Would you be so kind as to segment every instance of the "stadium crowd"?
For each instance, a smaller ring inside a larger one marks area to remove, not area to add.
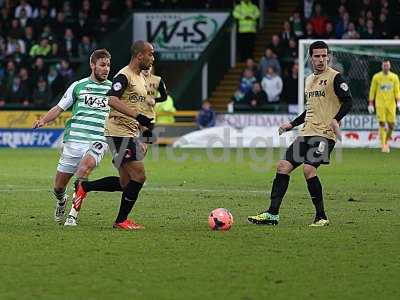
[[[55,97],[62,93],[74,77],[74,72],[82,62],[86,63],[89,54],[95,49],[98,42],[112,30],[136,9],[211,8],[231,8],[234,0],[207,0],[203,1],[163,0],[156,1],[142,0],[89,0],[77,1],[47,0],[0,0],[0,107],[25,107],[46,108],[56,101]]]
[[[344,0],[327,0],[323,1],[303,0],[300,6],[296,8],[288,20],[283,22],[281,31],[273,35],[262,57],[256,65],[252,57],[247,58],[237,91],[233,97],[235,110],[261,110],[279,108],[279,104],[288,105],[289,111],[297,112],[296,106],[297,102],[298,54],[298,40],[302,38],[313,39],[399,39],[400,31],[400,1],[376,0],[360,0],[356,1]]]

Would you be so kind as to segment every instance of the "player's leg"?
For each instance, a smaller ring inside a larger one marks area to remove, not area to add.
[[[305,163],[303,168],[304,176],[306,180],[309,193],[312,201],[315,208],[316,215],[313,224],[329,225],[329,222],[325,212],[323,200],[323,191],[321,183],[317,175],[317,168],[314,166]]]
[[[54,220],[60,223],[63,219],[67,202],[66,192],[66,188],[71,178],[76,171],[79,163],[82,157],[86,150],[86,146],[78,143],[66,142],[63,146],[62,153],[59,160],[57,168],[57,172],[55,177],[54,186],[54,194],[57,199],[56,207],[54,213]]]
[[[128,216],[132,210],[135,204],[141,190],[146,179],[144,164],[142,161],[129,161],[122,164],[120,168],[120,177],[129,179],[123,189],[121,200],[120,207],[115,223],[114,227],[125,229],[139,229],[144,228],[144,226],[137,224],[130,220],[128,220]]]
[[[377,106],[376,107],[376,113],[379,125],[379,135],[382,152],[386,152],[386,147],[387,149],[386,142],[386,130],[385,125],[387,121],[386,118],[386,110],[385,106],[381,105]]]
[[[73,226],[77,225],[76,221],[83,202],[85,198],[87,193],[82,187],[83,182],[87,181],[88,177],[91,173],[99,164],[104,155],[108,148],[107,144],[102,142],[93,142],[86,151],[84,155],[77,168],[75,175],[78,178],[75,182],[75,190],[73,198],[73,202],[72,207],[64,225],[69,226],[67,225]]]
[[[53,193],[56,199],[56,207],[54,213],[54,219],[56,222],[60,222],[64,220],[63,219],[67,202],[68,197],[66,193],[66,188],[69,182],[73,175],[72,173],[68,173],[57,171],[56,175],[55,176],[54,184]]]
[[[286,193],[289,183],[290,177],[290,173],[303,162],[304,158],[303,151],[304,153],[303,141],[303,137],[298,137],[293,143],[287,150],[284,159],[280,160],[277,167],[276,172],[275,178],[272,187],[270,197],[270,205],[268,209],[264,212],[257,215],[248,217],[248,221],[255,224],[277,225],[279,221],[279,210],[283,199]]]
[[[314,220],[311,226],[326,226],[330,224],[325,212],[323,200],[323,189],[317,173],[317,168],[322,164],[329,164],[330,160],[330,155],[334,148],[335,142],[332,140],[321,137],[310,137],[307,142],[308,148],[303,168],[304,176],[306,180],[309,193],[316,212]]]
[[[131,212],[140,192],[146,179],[145,169],[143,161],[145,155],[147,151],[147,146],[138,140],[130,139],[130,140],[127,146],[127,151],[124,152],[124,157],[119,168],[120,178],[121,184],[124,188],[122,194],[119,212],[115,222],[114,227],[128,230],[145,228],[143,225],[137,224],[127,218],[130,212]]]
[[[386,153],[390,152],[390,147],[389,143],[391,138],[392,133],[395,127],[396,119],[396,106],[394,102],[393,104],[387,107],[386,114],[387,125],[386,138],[386,143],[385,141],[386,146],[385,151]]]

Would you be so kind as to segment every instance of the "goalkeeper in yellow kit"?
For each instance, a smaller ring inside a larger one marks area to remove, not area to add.
[[[389,60],[382,61],[382,71],[375,74],[372,79],[369,95],[368,111],[372,114],[376,109],[376,113],[379,124],[379,132],[382,150],[382,152],[386,153],[390,152],[389,141],[396,122],[396,100],[397,102],[397,106],[400,111],[400,87],[398,75],[390,71],[391,65]],[[375,107],[373,106],[375,101]],[[385,128],[387,123],[387,129]]]

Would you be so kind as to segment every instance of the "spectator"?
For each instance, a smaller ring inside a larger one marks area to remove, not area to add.
[[[238,29],[238,40],[240,59],[241,61],[245,61],[245,59],[253,57],[252,51],[254,46],[255,38],[257,30],[257,21],[260,15],[259,8],[250,1],[252,0],[241,0],[240,3],[236,4],[233,11],[233,17],[237,20],[239,24]]]
[[[82,35],[81,43],[79,43],[78,48],[78,54],[80,58],[84,58],[90,56],[92,53],[96,48],[96,43],[92,41],[91,40],[89,36],[85,35],[83,37]]]
[[[326,24],[328,22],[328,18],[322,13],[322,8],[321,4],[317,3],[315,6],[315,10],[314,14],[310,20],[311,25],[312,24],[314,32],[317,36],[322,36],[325,34]]]
[[[335,39],[336,37],[336,36],[332,22],[327,22],[326,25],[325,34],[323,38],[326,39]]]
[[[283,24],[283,31],[280,33],[280,37],[281,41],[285,46],[288,45],[290,39],[292,39],[297,38],[292,30],[290,23],[287,21],[286,20]]]
[[[19,20],[20,26],[23,28],[27,27],[25,26],[29,26],[33,25],[33,23],[32,19],[28,17],[25,9],[21,9]]]
[[[68,26],[66,23],[65,16],[64,12],[61,11],[57,13],[56,21],[55,19],[53,27],[54,28],[54,32],[55,36],[59,37],[63,36]]]
[[[32,96],[32,101],[36,106],[45,107],[50,103],[52,99],[52,95],[51,90],[48,86],[47,82],[44,78],[40,77],[34,90]]]
[[[370,19],[368,19],[366,23],[366,27],[363,32],[362,34],[362,38],[367,39],[373,39],[378,38],[378,37],[375,30],[374,26],[374,22]]]
[[[23,87],[21,83],[21,79],[17,76],[16,75],[13,79],[11,87],[5,91],[4,98],[6,104],[21,104],[25,106],[29,105],[29,95],[25,88]]]
[[[274,68],[275,72],[278,72],[276,73],[281,74],[281,67],[279,62],[277,58],[275,58],[271,49],[269,48],[267,48],[264,55],[261,59],[259,65],[259,72],[261,77],[263,77],[266,73],[267,69],[270,67]]]
[[[26,52],[25,48],[25,44],[23,40],[21,39],[17,39],[11,36],[9,36],[6,48],[6,55],[13,55],[16,51],[17,48],[20,50],[18,51],[24,54]]]
[[[16,39],[22,38],[23,36],[23,30],[20,25],[20,23],[18,19],[12,19],[11,23],[11,27],[8,33],[8,36],[12,37]]]
[[[21,81],[21,85],[27,92],[29,96],[31,94],[33,89],[31,77],[29,75],[28,69],[24,67],[23,67],[21,68],[20,68],[18,76],[20,77]]]
[[[60,60],[60,64],[58,70],[59,73],[66,85],[72,81],[73,73],[69,60],[65,59]]]
[[[298,58],[298,46],[296,40],[293,38],[292,37],[289,41],[288,46],[286,49],[283,57],[284,61],[291,63],[293,63],[294,60]],[[276,73],[280,74],[280,72],[278,72]]]
[[[168,95],[167,100],[163,102],[160,102],[156,103],[155,107],[156,115],[156,123],[159,124],[171,124],[175,123],[175,118],[173,114],[174,113],[176,112],[173,99],[170,95]]]
[[[348,30],[348,26],[350,22],[349,20],[349,16],[348,12],[345,12],[343,15],[343,16],[336,25],[335,32],[336,30],[336,38],[341,39],[344,33]]]
[[[39,78],[40,77],[41,77],[45,78],[47,75],[47,68],[42,57],[39,56],[35,58],[35,61],[32,70],[32,80],[33,82],[37,82]]]
[[[26,53],[29,53],[32,47],[35,43],[35,38],[32,25],[25,28],[24,34],[22,38],[24,40]]]
[[[253,83],[257,81],[257,80],[252,71],[248,69],[245,69],[239,85],[239,89],[235,92],[234,97],[234,101],[237,102],[241,102],[244,98],[247,93],[251,90]]]
[[[291,28],[292,28],[294,33],[296,36],[296,38],[301,38],[304,34],[304,28],[303,21],[300,15],[300,12],[296,10],[290,18],[289,20],[291,24]]]
[[[99,20],[96,26],[95,27],[95,35],[97,40],[99,40],[103,38],[109,33],[111,28],[110,29],[109,16],[106,14],[101,12]]]
[[[42,9],[48,12],[48,16],[52,18],[55,18],[56,16],[56,9],[54,6],[50,6],[49,0],[41,0],[39,5],[33,10],[33,14],[32,18],[38,18]]]
[[[391,35],[391,27],[388,21],[387,22],[387,18],[386,14],[381,12],[379,16],[379,19],[377,23],[376,30],[378,32],[380,32],[381,37],[384,38],[389,38]]]
[[[303,38],[308,39],[312,39],[316,37],[314,33],[313,25],[309,22],[307,22],[304,36]]]
[[[14,61],[10,60],[6,62],[6,65],[5,72],[3,80],[2,89],[6,90],[11,88],[12,84],[13,84],[13,78],[17,76],[17,72],[16,67]]]
[[[76,24],[75,32],[79,33],[82,37],[84,35],[91,36],[92,34],[92,29],[88,15],[84,12],[83,11],[79,11],[78,16],[78,20]]]
[[[256,82],[252,85],[252,89],[245,97],[244,101],[250,108],[254,109],[258,109],[265,105],[268,102],[267,95],[263,89],[261,87],[260,83]]]
[[[64,14],[66,19],[70,19],[73,18],[74,14],[73,10],[71,6],[71,3],[68,1],[64,1],[63,4],[62,11]]]
[[[284,94],[283,96],[285,100],[288,105],[288,112],[291,113],[298,113],[298,62],[296,62],[292,65],[290,73],[284,79]]]
[[[26,14],[27,17],[30,18],[32,17],[32,6],[27,2],[29,1],[24,0],[20,0],[20,4],[16,7],[15,12],[15,18],[20,18],[22,9],[23,10],[25,10]]]
[[[273,52],[274,53],[276,58],[280,58],[282,56],[283,50],[283,46],[281,42],[280,38],[278,35],[274,34],[273,36],[272,34],[271,42],[268,46]]]
[[[245,69],[248,69],[252,71],[256,78],[257,77],[258,79],[258,66],[253,59],[249,58],[247,60],[246,58],[245,65]]]
[[[91,19],[95,16],[93,14],[93,9],[91,8],[91,4],[89,0],[85,0],[82,2],[82,6],[81,11],[90,19]]]
[[[78,56],[78,45],[73,32],[71,28],[67,28],[65,31],[64,36],[60,44],[60,48],[58,54],[63,57],[69,57],[69,58]]]
[[[27,66],[29,61],[28,56],[24,53],[21,52],[21,49],[19,45],[17,43],[15,50],[13,54],[8,56],[8,58],[12,59],[16,64],[19,67],[23,66]]]
[[[304,8],[304,16],[306,20],[310,19],[311,17],[314,4],[314,0],[304,0],[303,4]]]
[[[211,107],[211,106],[210,102],[206,100],[207,101],[203,101],[202,106],[197,116],[197,125],[199,129],[202,129],[211,127],[215,126],[216,115],[214,110]]]
[[[262,80],[261,85],[263,90],[266,92],[269,104],[270,103],[279,101],[281,92],[282,92],[283,84],[281,77],[276,73],[273,67],[269,67],[266,74]]]
[[[360,37],[360,35],[356,30],[355,26],[353,22],[350,22],[348,26],[348,30],[347,31],[342,37],[344,39],[359,39]]]
[[[41,38],[39,43],[32,46],[32,47],[30,50],[29,55],[34,58],[38,56],[47,56],[51,54],[52,48],[47,37],[42,37],[44,38]]]
[[[57,70],[56,66],[52,65],[49,67],[48,76],[43,78],[47,78],[48,85],[51,91],[52,95],[58,95],[63,92],[65,84],[64,85],[64,80],[59,74]]]
[[[52,22],[52,18],[49,15],[49,10],[43,7],[41,8],[40,8],[38,17],[34,20],[34,25],[36,32],[42,32],[44,27],[46,24],[50,24]]]

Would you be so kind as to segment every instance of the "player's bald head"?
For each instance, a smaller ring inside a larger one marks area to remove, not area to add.
[[[131,48],[131,54],[132,58],[135,58],[138,54],[142,54],[146,51],[152,50],[153,48],[153,46],[148,42],[141,40],[139,40],[134,42]]]

